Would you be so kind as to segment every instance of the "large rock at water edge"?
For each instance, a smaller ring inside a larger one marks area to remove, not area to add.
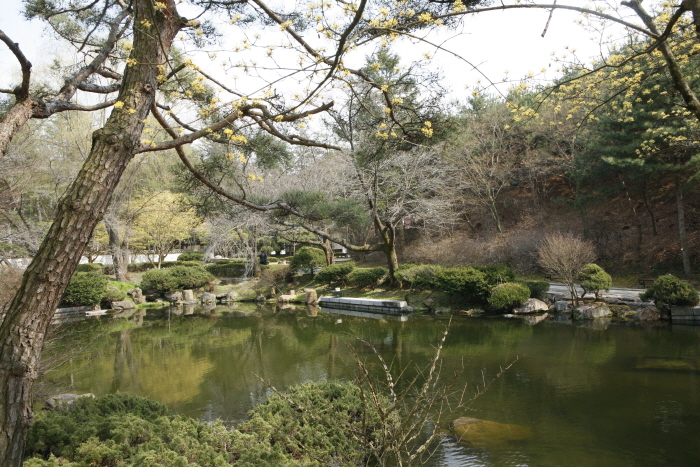
[[[215,304],[216,302],[216,295],[206,292],[201,295],[199,299],[202,304]]]
[[[477,446],[484,446],[526,440],[533,436],[530,428],[524,426],[498,423],[491,421],[467,417],[463,417],[454,421],[452,425],[452,429],[456,437],[461,441],[465,441]]]
[[[580,320],[587,320],[604,318],[608,318],[612,317],[613,313],[605,303],[593,303],[595,304],[581,306],[575,309],[573,313],[573,318]]]
[[[554,303],[554,310],[558,313],[566,313],[570,311],[570,305],[568,301],[564,300],[559,300]]]
[[[315,289],[305,289],[306,295],[305,303],[309,305],[313,305],[317,303],[318,301],[318,297],[317,293]]]
[[[538,299],[530,298],[525,303],[521,308],[513,310],[515,314],[526,314],[535,313],[543,311],[548,311],[549,307],[546,303]]]
[[[643,307],[636,316],[636,319],[640,321],[657,321],[661,319],[661,316],[656,307]]]
[[[194,299],[194,294],[193,290],[187,289],[182,291],[182,296],[184,301],[190,301]]]
[[[129,300],[124,300],[122,301],[117,301],[111,302],[111,309],[115,310],[132,309],[136,307],[135,303]]]
[[[163,294],[164,299],[169,302],[177,302],[182,300],[182,293],[178,291],[175,291],[177,292]]]

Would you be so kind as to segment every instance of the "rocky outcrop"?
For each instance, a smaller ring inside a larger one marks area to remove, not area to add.
[[[134,289],[130,289],[126,290],[126,294],[130,296],[134,303],[138,305],[146,302],[146,298],[140,288],[132,288]]]
[[[567,313],[571,311],[571,306],[569,302],[565,300],[559,300],[554,303],[554,311],[557,313]]]
[[[543,311],[548,311],[549,307],[546,303],[540,300],[534,298],[530,298],[519,309],[515,309],[514,312],[516,314],[526,314],[537,313]]]
[[[473,445],[482,447],[484,446],[502,444],[514,441],[526,440],[532,437],[532,430],[524,426],[507,424],[467,417],[463,417],[454,421],[452,425],[452,430],[458,440],[468,442]]]
[[[588,320],[605,318],[609,318],[613,315],[607,304],[603,303],[595,303],[593,304],[580,306],[574,310],[573,314],[573,318],[579,320]]]

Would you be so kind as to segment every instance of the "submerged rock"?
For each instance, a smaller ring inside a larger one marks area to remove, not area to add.
[[[485,446],[495,444],[502,444],[510,442],[526,440],[532,437],[532,430],[525,426],[506,424],[485,420],[468,417],[462,417],[454,421],[452,425],[452,430],[455,436],[461,441],[468,442],[473,445],[480,446]]]
[[[635,369],[642,370],[653,370],[676,371],[681,371],[696,372],[700,367],[700,359],[685,358],[687,359],[677,358],[651,357],[641,357],[636,361]]]

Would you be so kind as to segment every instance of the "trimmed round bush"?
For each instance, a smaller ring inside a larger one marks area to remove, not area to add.
[[[292,270],[296,270],[300,269],[307,270],[313,275],[314,269],[326,265],[326,257],[324,251],[318,248],[308,247],[301,247],[296,253],[291,260],[290,267]]]
[[[585,265],[579,274],[580,286],[584,289],[583,297],[588,293],[593,293],[597,299],[601,290],[609,291],[612,285],[612,277],[599,266],[593,263]]]
[[[76,269],[76,272],[94,273],[98,274],[103,272],[103,265],[99,263],[86,263],[84,264],[79,264]]]
[[[410,289],[427,290],[431,290],[437,286],[436,275],[442,270],[442,266],[432,265],[410,265],[406,268],[400,268],[396,273],[396,278],[404,284],[408,284]]]
[[[319,282],[326,282],[330,285],[333,282],[340,282],[344,284],[347,282],[349,274],[355,269],[355,262],[343,262],[325,266],[317,273],[316,277]]]
[[[202,288],[209,287],[215,279],[213,275],[202,267],[177,266],[166,269],[153,269],[143,274],[141,288],[145,290],[154,290],[161,293],[169,293],[177,290]]]
[[[455,295],[461,295],[467,300],[474,302],[486,302],[491,290],[484,273],[472,267],[459,267],[457,268],[446,268],[439,271],[435,274],[436,283],[439,289],[447,293]]]
[[[141,287],[144,290],[151,290],[164,293],[174,292],[177,288],[177,282],[174,277],[170,274],[168,270],[162,269],[151,269],[143,274],[142,278]]]
[[[197,261],[201,262],[202,261],[204,256],[204,252],[198,251],[189,251],[187,252],[183,252],[177,259],[178,262],[187,261]]]
[[[360,288],[365,288],[367,287],[373,289],[377,286],[382,279],[388,275],[388,269],[381,267],[377,267],[373,268],[356,268],[350,273],[348,278],[349,282]]]
[[[530,289],[523,284],[512,282],[509,282],[500,284],[493,288],[490,296],[488,300],[489,305],[494,308],[500,310],[509,310],[523,305],[530,297]]]
[[[640,294],[640,298],[645,301],[654,300],[657,306],[663,308],[670,309],[671,306],[694,306],[698,304],[700,300],[697,290],[689,283],[674,276],[669,274],[658,278],[644,293]]]
[[[99,304],[105,294],[108,278],[102,274],[86,273],[75,273],[72,278],[64,293],[61,304],[68,306],[85,306]]]

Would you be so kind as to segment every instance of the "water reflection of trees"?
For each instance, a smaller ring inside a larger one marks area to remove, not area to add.
[[[355,364],[347,345],[353,345],[372,371],[382,371],[372,349],[362,344],[358,338],[370,343],[402,378],[396,385],[399,389],[430,359],[445,322],[412,318],[405,322],[331,315],[303,309],[257,308],[248,309],[243,305],[237,309],[203,314],[169,316],[150,311],[140,326],[127,327],[116,322],[102,324],[102,330],[115,329],[99,340],[99,359],[76,374],[76,392],[108,393],[116,390],[148,396],[165,402],[178,411],[204,419],[222,418],[233,421],[243,419],[248,410],[265,399],[269,393],[266,382],[281,390],[304,381],[354,378]],[[645,347],[662,355],[675,356],[698,350],[697,338],[673,342],[673,336],[658,335],[659,330],[627,330],[613,327],[604,331],[544,323],[533,327],[514,321],[456,320],[452,324],[443,352],[443,374],[448,375],[465,366],[459,384],[480,382],[484,378],[489,379],[517,356],[521,360],[478,403],[477,408],[503,422],[527,424],[527,420],[511,420],[514,394],[523,391],[539,412],[531,415],[539,419],[575,416],[569,406],[557,403],[604,390],[610,369],[638,357],[625,349]]]

